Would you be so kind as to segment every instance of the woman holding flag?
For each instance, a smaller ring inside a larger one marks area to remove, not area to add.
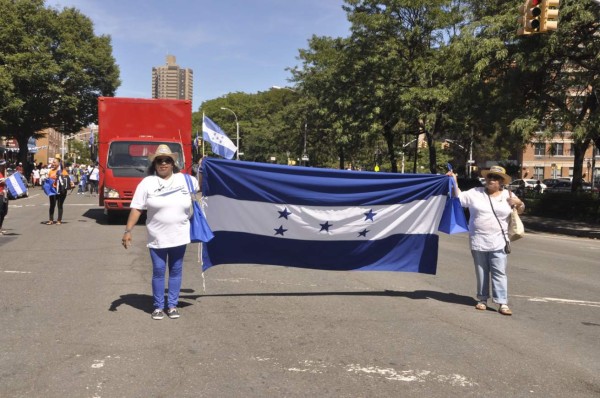
[[[54,212],[58,204],[58,215],[56,223],[58,225],[62,224],[63,209],[63,205],[66,198],[68,189],[73,188],[74,184],[70,180],[68,171],[62,167],[62,163],[60,160],[60,155],[56,155],[51,164],[51,167],[48,173],[48,179],[51,180],[52,187],[54,188],[55,192],[54,194],[49,194],[49,199],[50,203],[49,210],[49,220],[45,225],[51,225],[55,224],[54,219]]]

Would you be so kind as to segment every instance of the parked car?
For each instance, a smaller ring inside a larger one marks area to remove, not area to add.
[[[562,181],[564,181],[558,178],[547,178],[549,179],[545,179],[542,181],[548,188],[552,187]]]
[[[547,188],[546,192],[571,192],[572,188],[572,182],[563,180],[552,186]],[[583,182],[581,187],[584,192],[599,192],[597,187],[592,188],[591,184],[587,182]]]
[[[518,179],[512,181],[507,187],[512,191],[516,193],[522,193],[523,186],[526,190],[534,190],[538,180],[532,179]],[[544,193],[547,187],[546,183],[541,182],[540,184],[541,188],[540,193]]]

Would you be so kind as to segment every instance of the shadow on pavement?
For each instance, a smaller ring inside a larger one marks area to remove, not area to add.
[[[411,292],[405,292],[389,290],[384,291],[364,292],[307,292],[273,293],[244,293],[222,294],[213,294],[196,296],[201,298],[216,297],[242,297],[249,296],[258,297],[262,296],[275,297],[293,297],[316,296],[370,296],[393,297],[404,297],[415,300],[431,299],[444,302],[470,306],[474,306],[477,302],[474,298],[455,294],[424,290],[419,290]]]
[[[154,309],[153,303],[154,301],[152,295],[142,294],[131,294],[121,295],[119,299],[113,301],[108,311],[116,312],[118,307],[122,305],[127,305],[144,312],[151,313]],[[197,295],[185,295],[182,293],[193,293],[194,289],[181,289],[180,300],[178,304],[179,309],[192,305],[191,303],[183,302],[181,300],[188,299],[196,300],[201,296]],[[166,296],[165,301],[166,303]]]

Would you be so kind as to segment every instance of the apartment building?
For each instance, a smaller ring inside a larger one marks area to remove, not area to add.
[[[192,100],[193,92],[193,71],[189,68],[182,68],[178,66],[174,55],[167,55],[166,60],[166,65],[152,68],[152,98],[181,99]]]
[[[569,177],[573,177],[573,170],[574,158],[571,135],[568,131],[562,136],[556,136],[551,140],[535,140],[530,144],[528,144],[520,155],[519,163],[522,165],[521,170],[521,178],[531,178],[541,180],[546,178]],[[583,179],[590,183],[594,175],[597,182],[600,175],[600,166],[593,157],[598,155],[598,151],[593,149],[595,148],[591,143],[585,153],[583,168]]]

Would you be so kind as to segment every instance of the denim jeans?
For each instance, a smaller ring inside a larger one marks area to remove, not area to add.
[[[168,308],[173,308],[177,307],[182,280],[183,261],[187,245],[185,245],[175,247],[158,249],[154,248],[149,249],[153,267],[152,287],[155,309],[164,309],[164,299],[165,277],[167,263],[169,268],[168,289]]]
[[[489,295],[490,273],[491,275],[493,301],[498,304],[508,304],[507,281],[506,269],[507,263],[507,254],[505,254],[503,249],[495,251],[479,251],[471,250],[474,261],[477,280],[477,298],[481,301],[487,301]]]

